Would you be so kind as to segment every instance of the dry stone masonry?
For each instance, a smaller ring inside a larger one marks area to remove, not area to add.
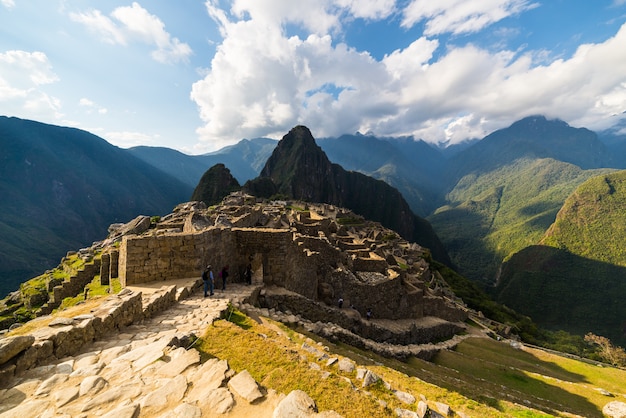
[[[428,250],[402,239],[395,233],[374,222],[368,222],[350,211],[330,205],[298,202],[259,202],[253,197],[238,192],[230,195],[219,205],[208,208],[201,202],[190,202],[180,205],[152,228],[144,230],[141,234],[123,235],[119,249],[118,272],[123,287],[155,281],[165,281],[178,277],[199,277],[205,265],[212,265],[216,277],[222,266],[229,265],[229,281],[243,282],[245,267],[252,264],[256,282],[264,286],[255,302],[259,307],[298,313],[302,317],[313,322],[330,322],[364,338],[394,344],[421,344],[449,338],[461,330],[460,323],[467,318],[467,313],[452,294],[443,295],[439,285],[442,281],[438,274],[430,269]],[[342,308],[337,307],[339,298],[344,299]],[[368,309],[373,321],[366,321]]]

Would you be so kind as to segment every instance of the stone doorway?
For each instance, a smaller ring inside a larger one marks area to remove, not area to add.
[[[263,280],[264,276],[264,270],[263,255],[260,253],[256,253],[250,256],[250,261],[252,268],[252,284],[261,284],[265,281]]]

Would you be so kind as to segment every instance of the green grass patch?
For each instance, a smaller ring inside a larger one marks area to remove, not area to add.
[[[113,293],[118,293],[121,289],[121,284],[118,277],[111,280],[111,285],[102,285],[100,282],[100,276],[96,275],[92,281],[84,287],[88,290],[87,294],[87,298],[85,298],[85,293],[83,292],[73,297],[68,297],[63,300],[61,304],[55,311],[61,311],[74,306],[87,300],[105,297]]]
[[[455,351],[443,351],[436,356],[435,363],[454,372],[460,380],[475,383],[465,388],[459,388],[465,395],[474,396],[471,391],[484,394],[492,394],[502,391],[519,397],[518,402],[529,401],[537,408],[547,413],[557,415],[564,412],[589,417],[602,417],[601,408],[612,399],[601,394],[596,388],[602,388],[612,393],[626,393],[626,371],[613,368],[598,366],[533,349],[516,349],[507,344],[488,339],[471,338],[460,344]]]

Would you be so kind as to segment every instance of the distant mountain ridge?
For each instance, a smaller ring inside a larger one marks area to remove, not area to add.
[[[88,245],[102,236],[111,223],[126,222],[139,214],[158,215],[169,213],[176,204],[188,198],[192,189],[154,167],[88,132],[72,128],[65,128],[16,118],[0,117],[0,225],[0,294],[5,294],[17,287],[19,283],[57,265],[60,258],[69,250]]]
[[[168,148],[142,146],[130,148],[128,151],[137,157],[169,174],[190,187],[195,187],[202,176],[207,169],[219,163],[223,164],[231,170],[232,174],[241,184],[250,179],[256,177],[276,145],[277,141],[266,138],[257,138],[253,139],[244,139],[234,145],[229,146],[212,153],[191,156]]]

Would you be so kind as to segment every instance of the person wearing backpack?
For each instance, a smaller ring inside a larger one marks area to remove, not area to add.
[[[210,296],[214,295],[214,278],[212,270],[211,265],[207,265],[207,266],[203,273],[202,272],[202,276],[204,287],[204,297]],[[209,291],[210,289],[210,295],[209,293],[208,295]]]

